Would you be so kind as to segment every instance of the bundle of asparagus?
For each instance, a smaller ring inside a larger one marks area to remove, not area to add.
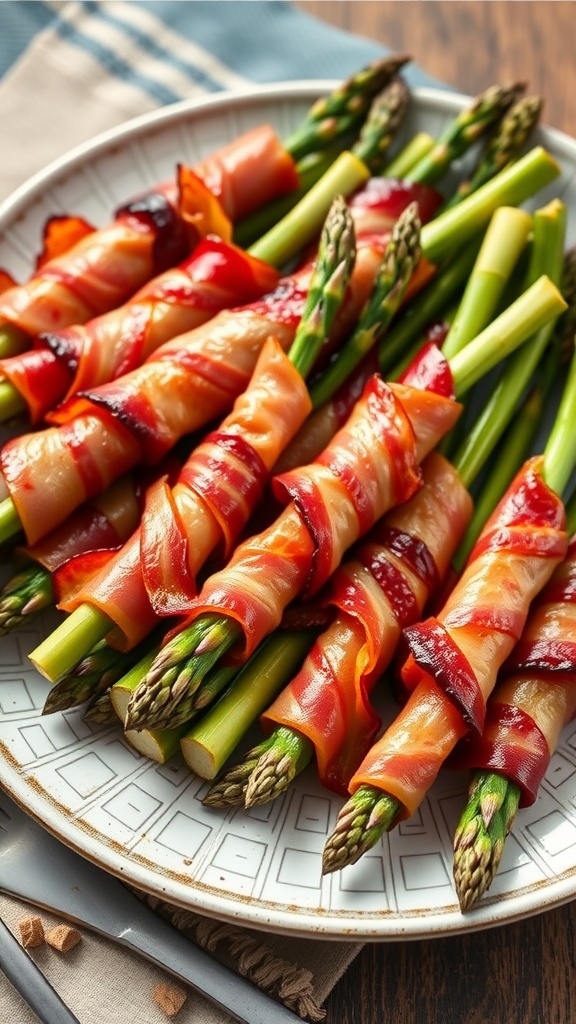
[[[386,70],[392,84],[376,102],[356,145],[319,177],[333,153],[309,163],[298,194],[314,182],[304,199],[250,249],[253,259],[277,266],[312,239],[330,206],[318,259],[305,264],[298,281],[301,322],[292,309],[289,324],[272,303],[249,356],[223,368],[217,356],[207,376],[208,347],[174,341],[152,359],[164,396],[144,371],[104,391],[97,386],[53,414],[56,426],[10,443],[0,455],[11,496],[0,505],[2,540],[10,540],[24,526],[30,547],[77,506],[141,460],[153,465],[176,443],[239,400],[220,431],[200,440],[204,467],[187,471],[193,491],[161,482],[149,491],[147,512],[131,543],[130,564],[141,570],[145,636],[161,616],[185,616],[158,646],[158,633],[151,633],[142,647],[125,612],[130,663],[103,642],[113,621],[103,600],[100,613],[65,620],[63,636],[70,647],[81,637],[74,664],[89,652],[79,671],[83,685],[54,686],[47,711],[98,695],[131,664],[129,675],[111,690],[126,725],[150,750],[201,749],[212,778],[223,759],[190,735],[188,721],[233,682],[218,710],[234,708],[244,722],[266,707],[266,697],[250,700],[260,676],[269,699],[297,672],[309,673],[322,632],[319,625],[282,634],[274,632],[288,606],[303,594],[308,607],[330,579],[336,607],[348,616],[335,643],[346,660],[353,642],[371,650],[359,688],[364,710],[347,735],[367,747],[377,727],[366,699],[403,630],[415,660],[420,654],[424,602],[436,589],[472,509],[446,461],[433,451],[460,414],[450,387],[465,401],[481,376],[528,338],[536,339],[510,368],[516,376],[508,414],[532,375],[565,303],[556,287],[557,261],[541,260],[535,225],[531,269],[524,295],[497,316],[505,284],[533,225],[523,212],[502,208],[520,204],[556,177],[558,166],[540,146],[515,160],[540,109],[538,100],[517,100],[523,86],[490,89],[455,120],[438,140],[425,140],[422,158],[400,153],[411,186],[435,182],[480,133],[497,124],[479,166],[421,232],[415,207],[397,217],[377,283],[385,289],[365,305],[366,283],[346,322],[340,307],[353,290],[355,253],[350,206],[333,194],[351,195],[383,161],[407,95],[396,74],[404,59]],[[284,723],[264,749],[250,759],[251,782],[235,768],[232,789],[250,804],[275,794],[278,763],[286,772],[281,784],[311,758],[313,745],[281,711],[268,720]],[[350,625],[347,567],[334,574],[346,550],[373,527],[377,531],[354,553],[362,570],[381,571],[386,586],[400,587],[400,559],[404,581],[386,646],[374,605],[357,635]],[[359,400],[314,463],[277,471],[280,452],[312,408],[325,412],[344,383]],[[281,340],[275,351],[283,367],[292,364],[287,387],[276,395],[286,407],[301,387],[302,409],[280,441],[268,445],[268,415],[256,382],[269,373],[271,346],[262,333],[272,328]],[[542,486],[540,465],[530,461],[503,514],[526,492],[538,494],[553,536],[546,566],[522,596],[528,602],[563,552],[558,507]],[[58,496],[40,526],[24,492],[39,490],[32,469],[39,452],[72,471],[70,495]],[[444,342],[451,372],[422,354],[404,370],[426,322],[457,295],[464,295]],[[332,135],[335,97],[311,110],[307,123],[284,145],[298,161]],[[238,539],[262,495],[264,476],[273,471],[275,490],[288,504],[279,518],[238,545]],[[475,478],[504,423],[494,415],[487,445],[460,449],[454,461],[466,484]],[[233,460],[236,473],[248,406],[250,427],[249,472],[231,518],[226,493]],[[516,225],[494,281],[484,233],[491,220]],[[42,672],[59,681],[73,666],[51,638],[31,655]],[[461,675],[462,684],[442,706],[451,722],[450,699],[479,725],[480,689]],[[349,743],[345,756],[324,754],[323,778],[342,789],[353,770]],[[571,463],[557,462],[555,433],[542,462],[554,488],[562,491]],[[398,316],[421,251],[431,282]],[[214,517],[190,563],[190,552],[199,539],[193,514],[183,534],[183,510],[194,503]],[[452,491],[445,517],[461,524],[448,539],[424,531],[447,496]],[[223,570],[208,576],[196,596],[193,579],[204,560],[222,543]],[[371,103],[354,99],[362,74],[346,94],[342,136],[351,142],[351,111],[362,104],[364,118]],[[348,341],[338,350],[326,345],[337,310]],[[326,852],[326,870],[341,866],[341,828]],[[185,408],[190,366],[201,380],[194,409]],[[402,359],[389,384],[370,376],[370,357],[383,372]],[[405,522],[421,523],[420,547],[397,538],[412,536]],[[386,127],[376,139],[371,133],[381,105],[386,104]],[[558,200],[539,215],[557,224],[563,218]],[[373,828],[359,845],[355,821],[352,860],[373,840]],[[153,551],[181,557],[178,579],[164,557],[154,560]],[[72,343],[65,356],[74,371],[83,347]],[[388,537],[387,569],[373,554]],[[82,378],[64,374],[71,395]],[[79,444],[89,460],[74,466]],[[286,248],[286,225],[297,226]],[[259,350],[258,376],[248,383]],[[358,328],[348,331],[364,305]],[[209,376],[210,403],[203,392]],[[387,331],[393,315],[398,328]]]

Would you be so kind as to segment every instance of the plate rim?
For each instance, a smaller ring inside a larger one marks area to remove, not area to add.
[[[7,760],[0,762],[0,782],[12,799],[64,844],[110,873],[150,894],[197,913],[214,916],[223,921],[298,938],[330,939],[340,941],[393,941],[458,935],[512,923],[566,903],[576,896],[576,866],[549,880],[502,895],[485,897],[477,910],[459,916],[456,898],[453,905],[425,914],[419,911],[387,919],[387,912],[365,912],[356,925],[350,921],[351,911],[330,910],[328,916],[309,917],[306,908],[297,908],[297,914],[271,903],[240,897],[231,905],[230,895],[193,881],[194,902],[186,899],[184,883],[175,886],[174,879],[166,874],[167,887],[158,888],[161,871],[152,886],[146,876],[150,869],[144,867],[125,850],[122,864],[115,863],[113,846],[97,840],[96,851],[81,842],[81,837],[89,838],[89,828],[72,822],[73,833],[62,832],[62,813],[57,803],[29,777],[24,777],[30,799],[24,801],[22,793],[12,777],[14,770]],[[311,100],[335,87],[339,83],[332,79],[304,79],[245,87],[240,90],[223,90],[204,97],[183,100],[133,118],[99,134],[57,158],[26,181],[0,204],[0,231],[4,231],[39,193],[64,178],[91,157],[98,156],[140,136],[142,132],[163,128],[225,108],[232,109],[276,101]],[[414,87],[410,92],[422,107],[430,106],[447,114],[455,112],[471,97],[448,88]],[[538,130],[538,141],[549,141],[576,164],[576,140],[563,132],[543,124]],[[525,894],[545,889],[544,899],[536,905],[524,906]],[[507,906],[509,913],[502,915],[502,906]]]

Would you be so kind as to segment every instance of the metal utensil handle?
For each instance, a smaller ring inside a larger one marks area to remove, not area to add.
[[[79,1020],[66,1005],[44,975],[4,923],[0,921],[0,967],[8,979],[21,995],[43,1024],[80,1024]]]

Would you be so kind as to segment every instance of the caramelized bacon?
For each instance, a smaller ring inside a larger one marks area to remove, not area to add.
[[[323,605],[336,610],[335,618],[317,639],[301,669],[261,718],[264,730],[283,724],[308,737],[314,745],[321,782],[331,789],[345,795],[350,778],[369,749],[380,723],[370,700],[371,691],[394,656],[402,628],[418,620],[425,605],[444,576],[471,514],[472,503],[456,472],[442,456],[432,452],[422,465],[423,485],[410,500],[384,516],[330,578]]]

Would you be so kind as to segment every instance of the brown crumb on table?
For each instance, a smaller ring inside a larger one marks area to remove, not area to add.
[[[62,924],[53,928],[46,935],[46,942],[51,946],[61,952],[66,953],[78,944],[81,940],[81,935],[78,930],[68,925]]]
[[[153,997],[155,1001],[168,1017],[173,1017],[177,1014],[184,1004],[187,998],[187,992],[181,987],[164,983],[160,983],[153,989]]]
[[[36,915],[31,915],[19,920],[19,926],[21,943],[24,947],[28,948],[40,946],[44,943],[45,939],[44,927],[40,917]]]

